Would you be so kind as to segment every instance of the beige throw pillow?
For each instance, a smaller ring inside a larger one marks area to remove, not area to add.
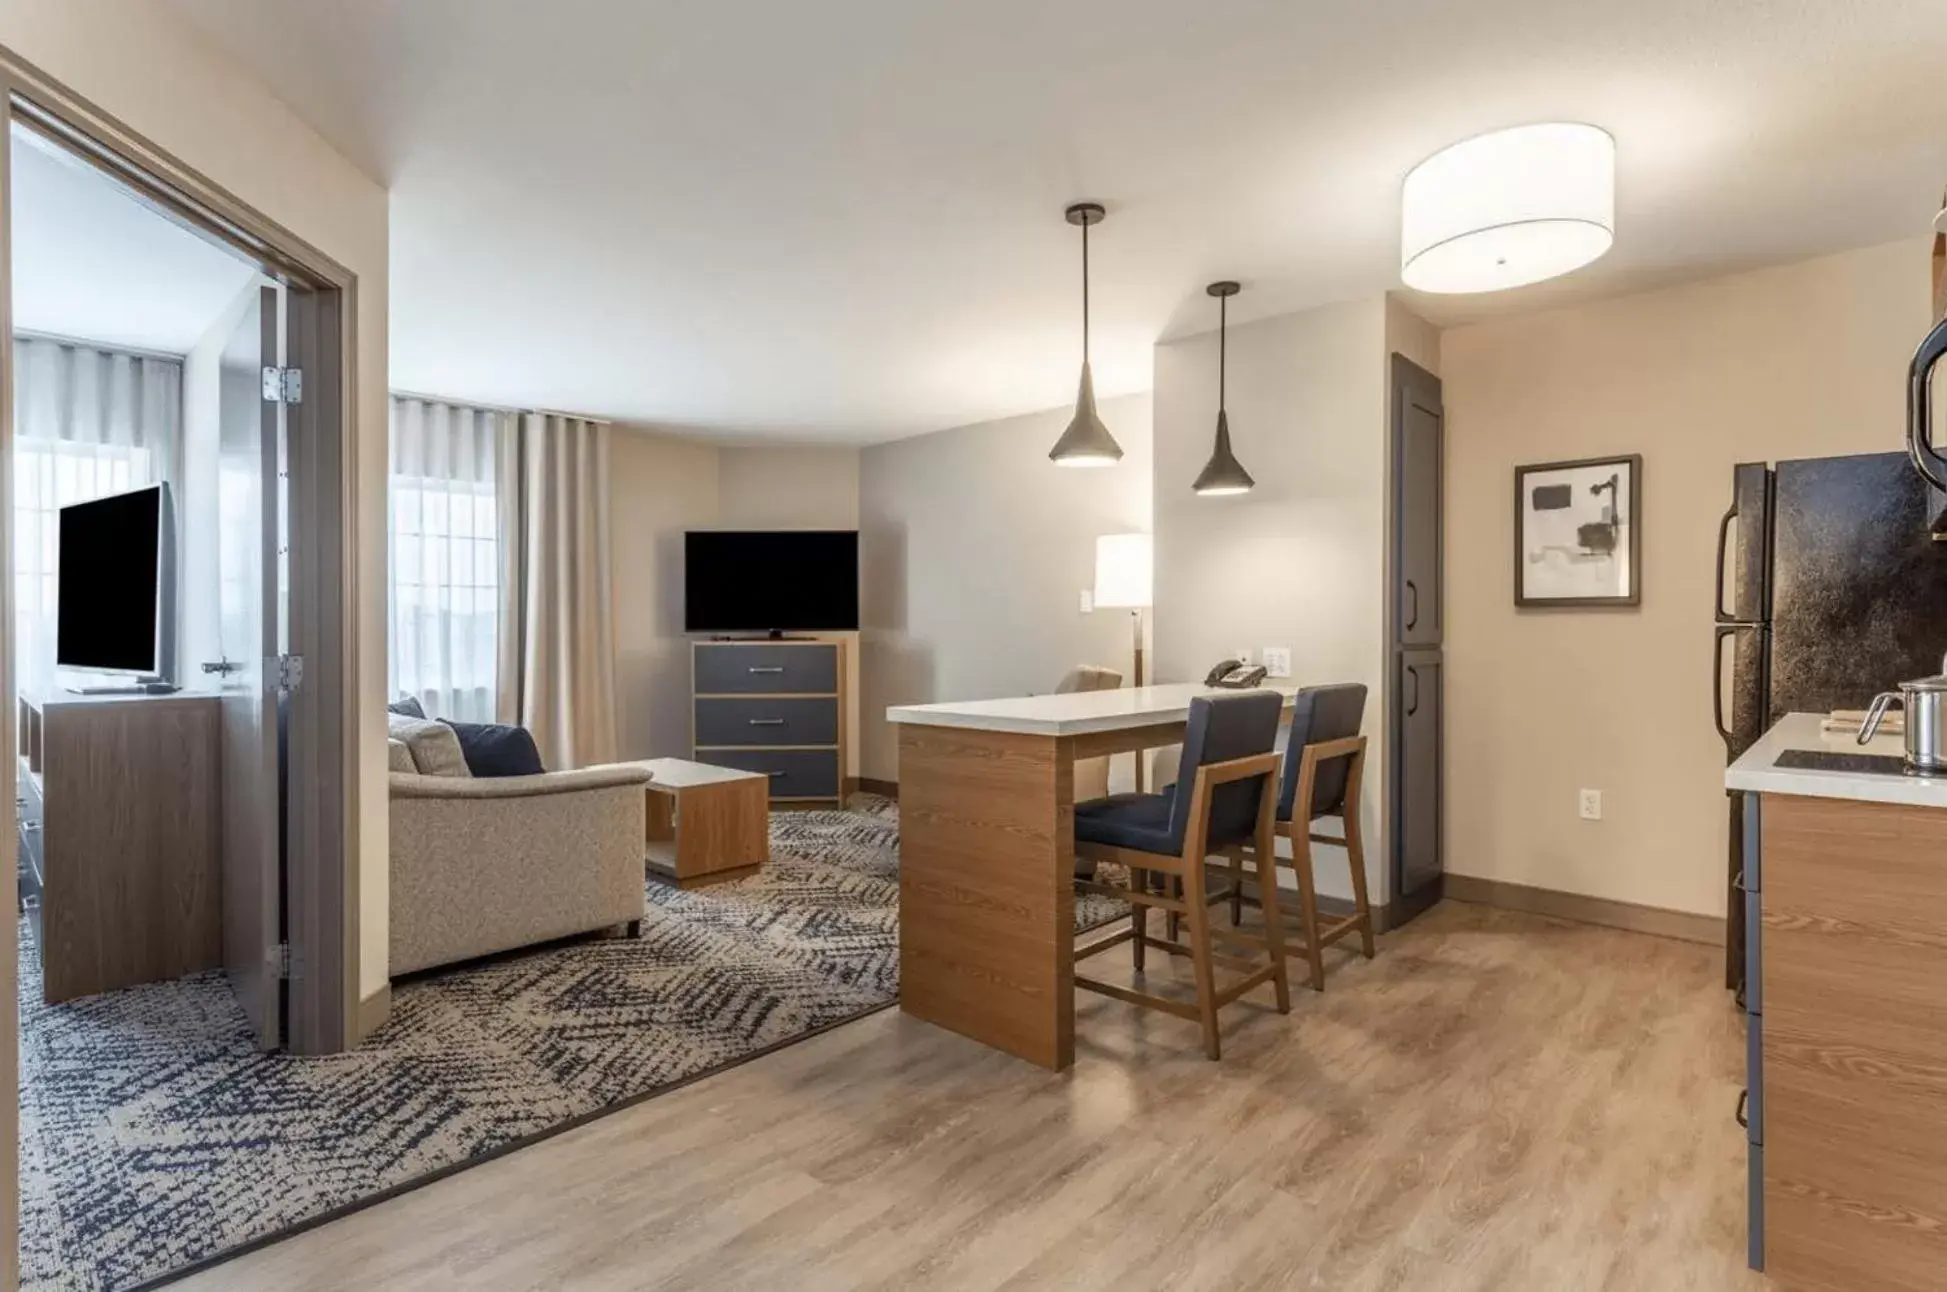
[[[471,777],[456,734],[450,726],[436,720],[423,720],[388,714],[389,737],[404,744],[418,773],[431,776]]]
[[[417,768],[409,748],[403,741],[395,738],[388,738],[388,772],[417,773]]]

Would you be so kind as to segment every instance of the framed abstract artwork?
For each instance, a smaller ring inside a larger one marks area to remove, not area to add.
[[[1517,607],[1578,607],[1640,605],[1642,465],[1640,454],[1614,457],[1519,466],[1515,468],[1515,506],[1514,592]]]

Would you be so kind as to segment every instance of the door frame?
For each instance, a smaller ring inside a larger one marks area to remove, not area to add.
[[[0,44],[0,126],[9,142],[16,121],[47,136],[132,190],[161,214],[234,250],[287,288],[287,363],[305,371],[303,400],[288,410],[290,529],[289,651],[304,659],[303,681],[291,698],[285,879],[286,929],[294,969],[289,983],[287,1041],[294,1053],[332,1053],[359,1042],[359,784],[357,695],[353,675],[359,626],[355,503],[349,483],[356,479],[356,274]],[[0,491],[10,491],[13,453],[12,346],[0,343]],[[0,200],[0,340],[11,334],[11,223],[9,203]],[[17,1080],[17,1019],[0,1029],[0,1089]],[[13,808],[0,807],[0,846],[10,860],[18,844]],[[1,1271],[15,1253],[13,1206],[0,1221]],[[0,645],[0,688],[11,693],[14,669],[10,633]],[[14,748],[14,705],[0,706],[0,748]],[[0,995],[11,993],[17,966],[1,956]],[[8,1115],[1,1147],[17,1161],[16,1128]],[[10,533],[0,525],[0,569],[10,569]],[[0,586],[0,622],[11,622],[12,589]],[[0,160],[0,185],[10,192],[11,170]]]

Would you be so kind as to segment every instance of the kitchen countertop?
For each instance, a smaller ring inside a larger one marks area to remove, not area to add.
[[[1862,747],[1851,732],[1822,733],[1823,714],[1795,713],[1785,716],[1725,772],[1725,786],[1732,790],[1947,808],[1947,776],[1926,777],[1837,770],[1781,768],[1774,765],[1781,752],[1792,749],[1903,757],[1904,745],[1901,736],[1881,734]]]
[[[1224,696],[1248,693],[1232,689],[1208,688],[1197,682],[1086,692],[1065,693],[975,701],[937,703],[888,707],[887,719],[890,723],[1062,736],[1126,729],[1186,720],[1191,699],[1203,696]],[[1287,706],[1299,687],[1289,682],[1267,681],[1258,690],[1280,694]]]

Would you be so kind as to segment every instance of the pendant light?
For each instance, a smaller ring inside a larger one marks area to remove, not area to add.
[[[1219,496],[1241,494],[1254,487],[1254,480],[1234,456],[1231,445],[1226,406],[1227,334],[1227,299],[1242,290],[1236,281],[1218,281],[1207,286],[1208,294],[1220,300],[1220,362],[1219,405],[1212,455],[1193,484],[1193,491],[1200,496]]]
[[[1432,293],[1471,293],[1504,290],[1566,274],[1603,256],[1614,242],[1616,143],[1606,131],[1587,123],[1551,122],[1520,126],[1463,140],[1422,161],[1407,175],[1402,188],[1402,279],[1408,287]]]
[[[1072,205],[1065,212],[1068,222],[1082,229],[1083,311],[1083,359],[1075,416],[1048,455],[1052,461],[1064,467],[1094,467],[1115,465],[1124,453],[1097,414],[1089,357],[1089,306],[1088,229],[1106,218],[1103,205],[1085,202]]]

